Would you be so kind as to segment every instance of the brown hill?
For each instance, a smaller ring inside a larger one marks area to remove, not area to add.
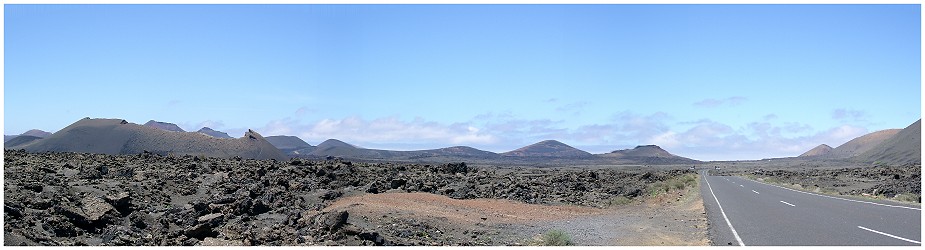
[[[800,155],[799,157],[814,157],[826,155],[830,154],[834,149],[826,144],[822,144]]]
[[[921,119],[903,129],[890,138],[871,149],[854,158],[856,160],[866,162],[879,162],[892,165],[899,165],[908,163],[921,164]]]
[[[679,164],[698,163],[699,161],[679,156],[672,154],[656,145],[641,145],[631,149],[617,150],[610,153],[598,155],[605,158],[649,164]]]
[[[204,127],[199,130],[196,132],[211,136],[216,138],[229,139],[233,138],[226,133],[224,132],[214,130],[208,127]]]
[[[888,129],[870,133],[851,140],[833,149],[830,154],[825,155],[828,158],[845,159],[860,155],[872,149],[900,132],[900,129]]]
[[[304,141],[298,137],[294,136],[289,136],[281,135],[279,136],[270,136],[266,137],[267,141],[277,148],[284,151],[292,151],[301,149],[306,148],[311,148],[312,146]]]
[[[22,145],[24,145],[28,144],[37,140],[43,139],[43,138],[35,136],[25,135],[20,135],[8,141],[5,141],[4,146],[4,148],[10,148]]]
[[[155,121],[153,120],[149,120],[148,122],[143,125],[146,126],[160,129],[168,131],[179,132],[185,132],[184,130],[175,124],[171,123]]]
[[[372,155],[361,148],[359,148],[336,139],[329,139],[319,144],[315,148],[310,154],[317,156],[325,156],[348,157],[367,157]]]
[[[50,136],[52,133],[36,129],[32,129],[30,130],[25,132],[19,135],[4,135],[4,142],[7,142],[11,140],[20,136],[30,136],[34,137],[43,138]],[[10,146],[5,144],[5,148]]]
[[[497,153],[481,150],[474,148],[466,146],[453,146],[455,147],[450,147],[430,150],[406,151],[419,157],[438,157],[442,156],[453,157],[462,157],[479,158],[490,159],[500,157]]]
[[[530,157],[590,157],[592,154],[575,148],[563,143],[553,140],[546,140],[534,144],[501,154],[503,156]]]
[[[45,138],[52,135],[52,133],[36,129],[32,129],[30,130],[25,132],[20,135],[27,135],[41,138]]]
[[[43,152],[47,151],[66,152],[79,152],[113,154],[138,154],[146,151],[161,154],[197,155],[226,158],[237,156],[244,158],[284,160],[286,157],[256,132],[249,130],[242,138],[232,139],[221,139],[194,132],[171,132],[149,126],[145,126],[132,123],[119,119],[96,119],[84,118],[60,130],[47,138],[23,145],[12,147],[12,149],[24,149],[31,152]]]
[[[289,156],[300,156],[304,155],[319,156],[332,156],[356,159],[375,160],[416,161],[438,161],[471,160],[475,159],[484,160],[499,159],[499,155],[495,153],[464,146],[457,146],[444,148],[425,150],[401,151],[370,149],[362,148],[334,139],[329,139],[316,146],[313,150],[308,153],[306,149],[294,150]]]

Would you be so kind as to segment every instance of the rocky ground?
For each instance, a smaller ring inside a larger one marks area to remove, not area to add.
[[[921,166],[908,164],[897,166],[844,166],[840,167],[828,166],[823,167],[803,166],[799,168],[774,166],[756,167],[728,167],[718,171],[714,170],[714,175],[742,175],[757,178],[763,181],[778,184],[782,184],[806,190],[831,194],[894,199],[899,198],[899,201],[920,203],[921,186],[922,182],[921,175]]]
[[[624,210],[604,209],[617,197],[634,198],[648,194],[649,184],[681,175],[683,170],[642,171],[636,172],[613,169],[530,169],[500,170],[457,163],[434,165],[383,163],[357,163],[335,159],[321,161],[293,160],[288,161],[227,159],[186,156],[168,157],[147,153],[120,156],[79,153],[30,153],[6,150],[4,157],[4,245],[509,245],[528,244],[524,232],[509,230],[529,223],[534,217],[559,223],[584,216],[594,216],[622,211],[636,211],[643,219],[642,209],[663,220],[677,221],[679,217],[659,204],[637,202]],[[675,202],[686,201],[690,211],[681,218],[703,224],[696,206],[700,199],[680,199],[685,193],[677,192]],[[387,201],[408,206],[431,204],[430,212],[392,211]],[[702,234],[704,225],[685,225],[685,234]],[[703,244],[698,237],[683,240]],[[642,242],[627,242],[631,244],[659,244]]]

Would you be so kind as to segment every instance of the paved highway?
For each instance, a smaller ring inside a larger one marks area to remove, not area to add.
[[[711,225],[710,234],[715,245],[772,246],[784,246],[788,245],[807,246],[829,245],[836,246],[846,245],[865,246],[921,246],[921,208],[907,205],[877,201],[873,202],[836,197],[795,190],[766,184],[738,177],[728,176],[709,176],[707,170],[701,170],[701,192]]]

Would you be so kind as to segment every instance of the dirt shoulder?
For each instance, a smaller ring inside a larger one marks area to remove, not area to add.
[[[667,246],[690,245],[710,245],[706,233],[707,224],[703,204],[697,187],[689,187],[682,191],[674,191],[625,205],[608,208],[594,208],[564,205],[541,205],[496,199],[457,200],[445,196],[423,193],[400,193],[368,194],[341,198],[322,211],[346,211],[351,215],[346,223],[360,227],[376,226],[384,235],[401,235],[400,221],[413,221],[434,228],[433,234],[429,233],[420,240],[457,242],[461,240],[470,240],[473,244],[504,245],[533,245],[549,230],[560,230],[571,236],[575,245]]]

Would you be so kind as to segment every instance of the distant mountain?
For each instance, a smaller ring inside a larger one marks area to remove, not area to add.
[[[279,136],[270,136],[266,137],[267,141],[277,148],[284,151],[290,151],[313,147],[298,137],[294,136],[289,136],[281,135]]]
[[[647,164],[683,164],[698,163],[699,161],[679,156],[672,154],[656,145],[641,145],[631,149],[618,150],[608,153],[599,155],[600,157]]]
[[[52,133],[36,129],[32,129],[30,130],[25,132],[19,135],[27,135],[41,138],[45,138],[52,135]]]
[[[171,132],[149,126],[145,126],[132,123],[119,119],[96,119],[84,118],[62,129],[46,138],[22,145],[11,147],[13,149],[24,149],[30,152],[43,152],[47,151],[66,152],[81,152],[111,154],[137,154],[146,151],[159,154],[198,155],[227,158],[237,156],[244,158],[259,159],[272,159],[283,160],[287,158],[255,131],[248,130],[242,138],[232,139],[221,139],[194,132]]]
[[[897,133],[893,136],[881,143],[857,156],[852,159],[864,162],[880,162],[895,165],[899,165],[909,163],[914,163],[921,164],[921,119],[920,119]]]
[[[826,144],[822,144],[800,155],[799,157],[813,157],[827,155],[831,153],[834,149]]]
[[[181,132],[185,132],[184,130],[175,124],[171,123],[155,121],[153,120],[149,120],[148,122],[143,125],[146,126],[161,129],[166,131]]]
[[[4,148],[9,148],[28,144],[34,141],[43,139],[43,138],[35,136],[25,135],[20,135],[4,143]]]
[[[491,160],[501,158],[498,154],[469,147],[463,146],[457,146],[444,148],[425,150],[399,151],[372,149],[361,148],[335,139],[329,139],[316,146],[311,152],[304,149],[294,151],[290,156],[301,156],[305,155],[318,156],[331,156],[356,159],[398,161],[478,161]]]
[[[359,148],[336,139],[329,139],[314,147],[316,148],[309,154],[319,156],[326,156],[349,157],[368,157],[374,155],[368,150]]]
[[[443,156],[448,157],[462,157],[479,158],[490,159],[499,157],[500,155],[496,153],[465,146],[456,146],[452,147],[428,150],[410,151],[405,151],[416,155],[414,156],[419,158],[430,157],[439,157]]]
[[[590,157],[592,154],[575,148],[555,140],[546,140],[534,144],[501,154],[503,156],[530,157]]]
[[[888,129],[870,133],[851,140],[835,148],[828,154],[823,155],[827,158],[846,159],[860,155],[872,149],[900,132],[900,129]]]
[[[40,138],[44,138],[50,136],[52,133],[36,129],[31,129],[19,135],[4,135],[4,142],[7,142],[17,137],[26,135]]]
[[[197,131],[197,132],[217,138],[227,139],[231,139],[234,138],[230,136],[226,133],[219,131],[214,130],[208,127],[204,127]]]

